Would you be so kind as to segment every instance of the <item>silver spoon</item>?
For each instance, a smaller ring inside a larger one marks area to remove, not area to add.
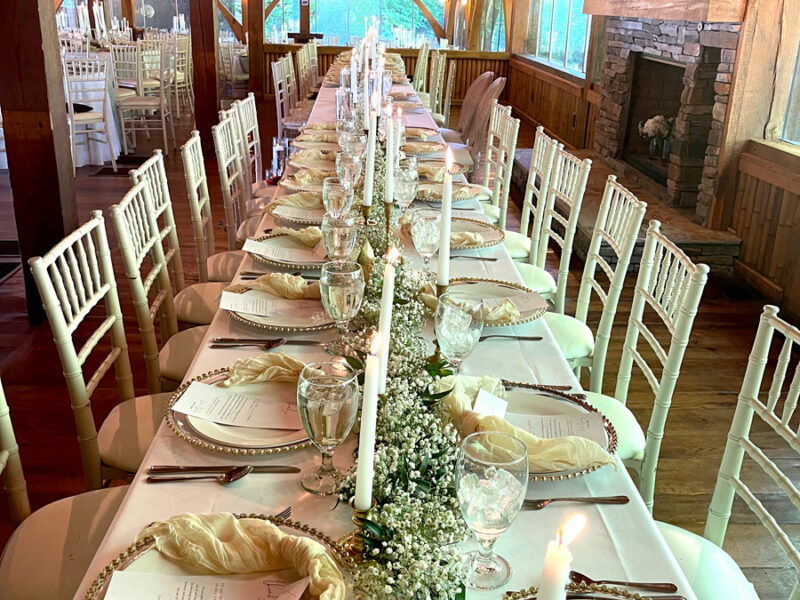
[[[660,583],[632,582],[609,580],[593,580],[586,575],[577,571],[572,570],[569,574],[570,580],[575,583],[584,583],[588,585],[600,584],[615,585],[636,588],[644,590],[672,593],[677,592],[677,586],[672,583]]]
[[[226,485],[236,481],[244,477],[253,471],[253,465],[245,465],[232,468],[225,472],[219,475],[210,474],[206,475],[177,476],[155,476],[151,475],[146,478],[146,482],[151,483],[203,480],[208,479],[215,480],[222,485]]]

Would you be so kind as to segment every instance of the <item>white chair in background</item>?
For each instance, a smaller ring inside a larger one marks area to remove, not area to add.
[[[634,292],[634,296],[618,373],[616,389],[613,397],[590,391],[586,392],[587,400],[613,423],[619,439],[617,453],[625,465],[633,469],[639,477],[639,489],[646,506],[652,511],[656,470],[667,417],[680,370],[709,270],[706,264],[695,264],[672,242],[660,232],[660,223],[654,220],[650,222]],[[635,416],[626,405],[633,363],[640,368],[654,395],[653,411],[645,435]],[[669,349],[665,350],[651,329],[656,322],[664,326],[670,337]],[[637,345],[640,339],[646,341],[661,373],[658,377]],[[656,320],[642,318],[647,304],[651,307]]]
[[[290,108],[290,114],[296,117],[307,119],[314,104],[314,102],[301,92],[295,70],[294,64],[294,60],[291,53],[287,53],[284,59],[284,63],[283,67]]]
[[[413,89],[417,92],[423,92],[427,91],[428,60],[429,54],[429,43],[425,41],[419,49],[412,82]]]
[[[618,183],[612,174],[608,179],[595,223],[582,274],[575,317],[557,312],[548,312],[543,317],[566,359],[580,377],[581,366],[590,369],[590,391],[601,393],[607,351],[621,293],[625,282],[626,274],[644,216],[647,205]],[[551,289],[556,289],[556,282],[537,262],[530,265],[517,264],[518,268],[526,266],[526,284],[534,289],[529,280],[540,282],[539,287],[546,287],[549,278]],[[588,314],[593,291],[602,305],[602,314],[594,336],[587,324]],[[537,276],[536,269],[541,271]]]
[[[440,132],[446,142],[451,143],[464,143],[473,119],[478,107],[479,101],[494,78],[494,73],[487,71],[482,74],[471,83],[465,94],[460,110],[458,123],[455,129],[441,128]],[[449,111],[444,114],[448,115]]]
[[[73,35],[59,37],[59,42],[62,54],[67,58],[80,59],[89,59],[89,43],[87,39],[83,37],[76,39]]]
[[[113,82],[115,97],[117,102],[124,98],[136,95],[138,87],[138,80],[139,64],[138,51],[135,44],[110,44],[110,53],[113,72]]]
[[[126,276],[130,284],[137,322],[142,339],[149,391],[155,393],[177,389],[185,375],[209,327],[195,327],[178,332],[176,310],[160,233],[156,222],[146,181],[141,181],[132,187],[119,204],[110,206],[111,217],[115,230]],[[158,319],[163,347],[160,351],[155,328],[156,315]]]
[[[44,256],[30,258],[29,263],[48,318],[63,369],[77,430],[87,488],[94,489],[100,488],[104,479],[130,475],[136,472],[162,420],[169,393],[134,397],[133,379],[109,247],[101,211],[94,211],[90,220],[66,237]],[[97,431],[89,400],[103,377],[113,366],[120,400]],[[99,304],[106,313],[82,347],[77,347],[73,335]],[[81,369],[94,350],[103,350],[102,361],[87,381]],[[110,338],[109,348],[97,348],[106,336]]]
[[[758,594],[733,559],[722,549],[734,501],[737,496],[756,518],[756,523],[767,531],[789,560],[796,571],[800,572],[800,555],[796,538],[779,523],[764,502],[767,490],[777,492],[796,508],[800,510],[800,492],[795,485],[798,448],[798,433],[795,415],[800,386],[800,372],[795,364],[786,392],[786,377],[789,364],[800,342],[800,331],[794,326],[779,318],[777,306],[764,306],[743,380],[708,512],[703,537],[673,525],[657,522],[660,531],[699,600],[731,599],[736,600],[758,600]],[[769,371],[773,373],[770,388],[763,390],[763,381],[771,355],[778,357]],[[780,353],[770,353],[777,333],[783,340]],[[789,600],[800,599],[800,583],[795,582]],[[750,436],[754,416],[758,419],[758,434]],[[757,472],[759,476],[746,476],[742,471],[745,457],[747,461],[745,473]],[[748,482],[758,480],[758,490],[754,490]]]
[[[161,248],[169,267],[172,271],[176,282],[174,304],[177,319],[184,322],[199,325],[210,324],[217,310],[224,285],[220,283],[197,283],[186,286],[184,280],[180,244],[177,234],[163,156],[160,150],[155,150],[154,155],[138,169],[130,173],[131,181],[135,183],[143,181],[148,189],[147,202],[137,201],[136,205],[143,205],[152,216],[161,240],[166,243],[166,252]]]
[[[239,71],[235,67],[235,61],[239,61],[239,55],[246,50],[246,46],[241,45],[237,42],[220,42],[220,56],[222,80],[221,81],[223,96],[226,87],[230,86],[230,96],[237,97],[241,94],[246,93],[249,83],[249,74]]]
[[[91,142],[102,143],[107,145],[113,170],[117,171],[116,159],[111,136],[111,129],[106,108],[109,77],[106,60],[96,59],[65,59],[63,63],[65,76],[68,113],[74,174],[78,146],[85,146],[91,155]],[[74,104],[79,102],[91,103],[98,107],[86,112],[76,112]],[[79,141],[78,138],[85,136],[85,141]],[[92,127],[101,124],[102,128]]]
[[[245,145],[245,155],[248,159],[245,166],[250,176],[252,197],[271,199],[274,195],[277,186],[269,186],[264,177],[265,173],[262,161],[262,147],[256,101],[252,92],[243,99],[234,104],[238,111]]]
[[[0,584],[5,598],[45,598],[53,600],[71,600],[78,591],[79,586],[127,491],[128,485],[96,490],[61,499],[44,506],[31,514],[28,493],[8,405],[0,383],[0,487],[5,489],[12,522],[17,525],[0,556]]]
[[[452,98],[456,68],[456,61],[450,60],[448,68],[444,96],[437,108],[438,112],[434,112],[431,116],[440,128],[449,126]]]
[[[481,166],[484,191],[490,195],[489,201],[481,206],[484,213],[493,222],[503,229],[506,227],[507,217],[508,199],[510,191],[512,170],[520,122],[511,116],[511,107],[498,104],[494,99],[490,108],[491,119],[489,124]]]
[[[229,250],[238,250],[240,245],[237,239],[237,234],[241,226],[245,225],[247,217],[247,202],[249,194],[247,195],[244,180],[243,163],[240,159],[237,143],[236,122],[231,119],[226,119],[211,128],[213,135],[223,199],[223,204]]]
[[[191,115],[194,115],[194,100],[193,77],[191,66],[191,60],[190,35],[178,34],[175,38],[175,60],[173,90],[174,94],[175,109],[177,118],[181,118],[181,106],[187,107]]]
[[[292,113],[287,84],[286,71],[286,58],[281,58],[271,63],[271,67],[276,108],[277,124],[277,131],[279,139],[285,137],[287,130],[291,131],[296,134],[306,122],[306,118],[303,118]]]
[[[200,283],[210,281],[231,282],[245,254],[243,251],[237,250],[214,253],[214,223],[211,210],[211,204],[199,131],[195,130],[181,149],[197,256],[199,279]]]

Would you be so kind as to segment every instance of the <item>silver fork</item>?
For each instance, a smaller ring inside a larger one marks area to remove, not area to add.
[[[284,509],[278,513],[272,516],[276,519],[284,520],[289,518],[292,514],[292,508],[293,507],[289,506],[288,507]]]
[[[595,504],[627,504],[630,500],[627,496],[621,495],[619,496],[597,497],[569,497],[545,499],[528,499],[524,500],[522,510],[540,510],[554,502],[573,502]]]

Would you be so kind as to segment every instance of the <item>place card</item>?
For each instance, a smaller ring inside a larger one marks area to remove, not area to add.
[[[602,416],[597,413],[593,413],[562,415],[534,415],[511,413],[507,413],[505,418],[509,423],[538,437],[551,439],[560,437],[573,436],[582,437],[594,441],[604,448],[608,446],[608,441]]]
[[[257,290],[251,290],[242,293],[223,291],[220,302],[220,309],[264,317],[300,319],[304,318],[313,319],[321,315],[325,315],[321,302],[317,300],[292,300],[280,299],[270,294]]]
[[[270,429],[301,430],[302,426],[298,412],[296,403],[278,400],[274,401],[267,399],[263,396],[254,396],[240,393],[230,389],[193,381],[174,406],[173,410],[190,416],[225,425]]]
[[[298,575],[292,570],[283,570],[254,575],[251,580],[218,576],[196,576],[170,575],[130,571],[115,571],[112,576],[104,600],[239,600],[243,598],[255,598],[266,600],[300,600],[309,584],[309,577],[291,581]]]
[[[320,257],[316,249],[292,248],[280,247],[272,244],[268,244],[251,239],[247,239],[243,245],[243,250],[257,255],[270,260],[287,263],[320,263],[324,262],[324,257]]]
[[[472,410],[478,413],[482,416],[496,416],[501,418],[505,417],[508,402],[481,388],[478,393],[474,404]]]

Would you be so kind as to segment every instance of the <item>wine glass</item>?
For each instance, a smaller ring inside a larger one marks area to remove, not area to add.
[[[355,132],[349,132],[344,135],[342,147],[345,153],[352,158],[360,161],[363,160],[364,154],[366,147],[367,140],[366,136]]]
[[[483,302],[480,297],[456,290],[451,290],[439,296],[434,317],[435,332],[441,351],[457,372],[462,363],[471,353],[480,338],[484,325]]]
[[[456,484],[457,498],[463,517],[479,542],[479,549],[465,554],[464,558],[471,563],[472,569],[468,579],[469,586],[474,589],[494,589],[508,582],[511,576],[511,567],[505,559],[493,552],[493,546],[497,538],[507,530],[519,512],[525,497],[528,479],[527,447],[517,438],[505,433],[486,431],[471,434],[463,440],[456,465]]]
[[[356,371],[344,361],[312,363],[305,366],[299,376],[297,391],[298,410],[302,424],[311,441],[321,451],[321,464],[318,469],[303,476],[301,480],[302,487],[309,492],[320,495],[332,495],[338,492],[343,479],[343,474],[337,470],[333,462],[333,454],[335,447],[342,443],[351,431],[357,413],[359,388]]]
[[[353,189],[348,187],[342,183],[340,179],[336,177],[327,177],[323,181],[322,199],[326,212],[330,213],[337,218],[345,214],[350,210],[353,200]]]
[[[427,273],[429,263],[432,256],[438,251],[441,222],[441,214],[438,210],[428,209],[419,209],[413,212],[412,218],[411,233],[412,240],[417,251],[423,259],[423,270]]]
[[[416,195],[418,184],[417,160],[414,156],[400,160],[395,170],[394,193],[394,198],[401,210],[404,215],[408,207],[413,201]]]
[[[337,118],[336,123],[336,128],[337,142],[341,147],[345,147],[347,136],[356,132],[356,128],[355,121],[347,115],[342,118]]]
[[[344,215],[337,217],[327,212],[323,217],[321,229],[323,242],[328,256],[333,262],[342,262],[347,260],[353,252],[358,232],[356,220],[354,216],[348,215]]]
[[[362,303],[365,286],[364,274],[360,264],[353,262],[344,261],[342,262],[331,262],[324,264],[321,271],[320,286],[322,304],[328,315],[335,321],[341,333],[345,332],[348,321],[357,315]]]
[[[339,179],[347,189],[354,189],[361,174],[361,161],[352,157],[344,152],[336,154],[336,172]]]

